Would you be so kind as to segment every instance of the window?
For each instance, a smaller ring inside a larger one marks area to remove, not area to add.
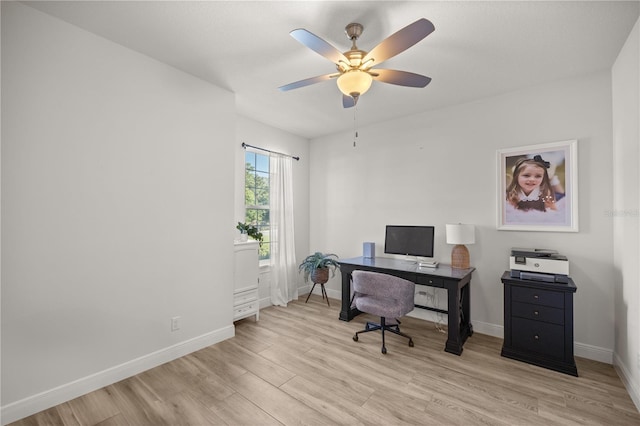
[[[245,154],[245,221],[256,226],[263,235],[263,242],[259,250],[259,256],[260,260],[265,260],[270,258],[270,245],[271,241],[270,237],[269,200],[270,182],[269,167],[270,169],[269,156],[260,154],[254,152],[246,151]]]

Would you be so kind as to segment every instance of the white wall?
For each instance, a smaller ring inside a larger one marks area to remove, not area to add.
[[[436,260],[449,263],[451,247],[445,243],[445,223],[458,222],[476,224],[476,244],[469,246],[472,265],[478,269],[473,274],[471,290],[471,316],[476,332],[502,336],[503,316],[503,289],[499,277],[509,268],[508,259],[511,247],[551,248],[569,257],[572,275],[578,287],[575,297],[575,328],[576,354],[611,362],[614,344],[612,222],[605,212],[612,208],[611,84],[609,71],[573,79],[554,82],[463,105],[415,115],[359,129],[359,141],[354,149],[351,132],[312,140],[310,185],[315,190],[311,202],[311,245],[319,249],[338,253],[342,258],[362,255],[362,241],[375,241],[377,254],[382,256],[385,224],[436,225]],[[496,149],[578,139],[580,233],[504,231],[496,231]],[[328,283],[333,296],[339,297],[340,281],[337,277]],[[430,96],[426,87],[424,97]],[[367,102],[366,96],[359,102]]]
[[[296,258],[300,261],[309,254],[309,166],[310,162],[309,153],[309,140],[286,132],[245,117],[237,116],[237,124],[235,154],[236,162],[235,187],[235,222],[244,221],[244,187],[245,151],[240,144],[244,142],[251,145],[299,157],[299,161],[293,161],[293,181]],[[270,306],[270,285],[271,275],[268,267],[262,266],[260,275],[259,294],[261,307]],[[299,286],[301,294],[307,292],[307,286],[300,274]]]
[[[640,276],[638,266],[640,255],[639,245],[640,235],[640,227],[638,223],[640,216],[640,175],[638,168],[640,161],[639,143],[640,139],[640,19],[636,24],[612,68],[613,113],[614,179],[614,214],[612,218],[614,225],[615,301],[615,363],[637,407],[640,407]]]
[[[15,2],[2,2],[2,420],[5,423],[233,335],[232,308],[234,189],[234,163],[235,120],[234,95],[163,64]],[[170,332],[170,317],[180,316],[181,330]]]

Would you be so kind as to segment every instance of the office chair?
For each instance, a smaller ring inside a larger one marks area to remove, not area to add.
[[[390,275],[375,272],[355,270],[352,274],[354,295],[352,301],[352,305],[362,312],[372,314],[380,317],[380,323],[367,322],[365,329],[355,333],[353,340],[357,342],[359,334],[377,330],[381,330],[382,338],[382,345],[381,352],[386,355],[387,351],[385,345],[385,330],[409,339],[408,345],[413,348],[414,344],[411,337],[401,332],[399,328],[400,322],[398,318],[405,315],[414,309],[414,300],[415,284],[410,281]]]

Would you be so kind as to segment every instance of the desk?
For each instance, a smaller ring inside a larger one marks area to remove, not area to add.
[[[350,306],[352,297],[351,292],[352,271],[357,270],[365,270],[393,275],[413,282],[418,285],[422,285],[447,289],[448,310],[444,311],[423,306],[417,305],[417,307],[447,313],[448,317],[448,336],[445,347],[445,351],[458,355],[462,353],[463,345],[467,338],[473,334],[473,329],[470,320],[470,287],[471,275],[475,268],[463,269],[454,269],[447,265],[440,264],[437,268],[418,267],[417,263],[413,263],[409,261],[382,257],[373,258],[355,257],[357,258],[343,259],[339,260],[342,277],[342,300],[340,316],[340,320],[349,321],[361,312]]]

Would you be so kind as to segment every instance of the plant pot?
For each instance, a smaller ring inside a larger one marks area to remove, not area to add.
[[[310,276],[310,277],[313,283],[319,284],[323,284],[327,282],[329,277],[329,268],[317,268]]]
[[[243,242],[247,242],[248,240],[248,234],[246,233],[241,233],[240,235],[240,239],[239,241]]]

